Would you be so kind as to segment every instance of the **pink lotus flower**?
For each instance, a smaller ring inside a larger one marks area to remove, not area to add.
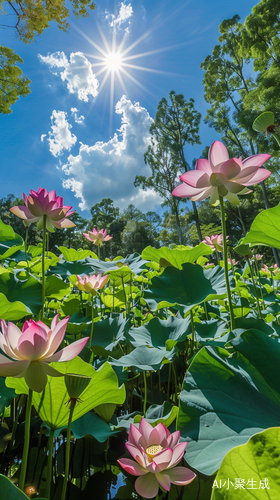
[[[48,364],[52,362],[57,362],[70,361],[79,354],[87,342],[88,338],[83,338],[56,352],[64,337],[69,316],[58,322],[58,313],[53,319],[50,328],[41,321],[36,322],[33,320],[25,321],[21,332],[17,326],[10,322],[7,325],[5,321],[1,319],[0,347],[9,359],[0,353],[0,377],[24,377],[26,383],[30,389],[36,392],[41,392],[47,384],[47,375],[54,376],[64,376]]]
[[[76,226],[73,222],[66,218],[76,211],[69,211],[72,207],[63,205],[63,197],[56,196],[56,192],[53,190],[49,192],[45,189],[39,188],[38,191],[31,190],[28,198],[23,192],[23,197],[25,202],[25,206],[15,206],[10,209],[11,212],[22,219],[23,219],[24,223],[30,223],[37,222],[37,230],[41,230],[43,226],[44,215],[46,215],[46,227],[49,232],[54,232],[54,227],[59,228],[68,228]]]
[[[165,426],[161,423],[153,428],[143,417],[138,428],[131,423],[127,444],[126,445],[127,449],[135,460],[123,458],[117,461],[128,473],[139,477],[136,479],[135,488],[138,494],[145,498],[152,498],[156,496],[160,487],[165,491],[170,491],[171,483],[178,485],[185,485],[191,482],[196,476],[192,471],[184,467],[175,467],[182,460],[187,443],[178,443],[180,436],[180,430],[171,434]]]
[[[226,147],[220,141],[215,141],[210,147],[208,156],[209,160],[203,159],[198,159],[194,170],[186,172],[179,178],[184,182],[175,188],[172,194],[175,196],[185,198],[190,196],[192,201],[202,201],[210,195],[210,203],[213,205],[218,205],[220,196],[225,198],[232,203],[236,205],[240,204],[238,196],[250,192],[247,186],[251,186],[264,180],[272,173],[268,170],[260,168],[271,156],[267,154],[260,154],[254,155],[243,160],[235,158],[229,159],[229,155]]]
[[[76,276],[78,281],[77,280],[76,286],[77,286],[79,290],[88,292],[92,294],[93,296],[96,295],[96,290],[101,289],[104,287],[107,282],[109,278],[109,274],[102,277],[101,272],[99,272],[98,276],[94,275],[90,276],[85,275],[84,278],[78,275]]]
[[[93,231],[88,231],[88,233],[83,233],[84,236],[90,241],[97,245],[98,245],[102,246],[103,242],[111,240],[114,237],[107,235],[107,229],[102,229],[98,231],[96,228],[93,228]]]
[[[204,243],[211,247],[212,251],[216,250],[220,252],[223,251],[223,238],[222,234],[218,234],[220,235],[213,235],[210,237],[206,236],[204,241],[202,242]],[[230,236],[226,236],[227,240],[229,237]]]

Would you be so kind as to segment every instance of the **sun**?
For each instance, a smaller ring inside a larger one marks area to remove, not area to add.
[[[110,70],[111,71],[117,71],[121,69],[123,61],[121,55],[116,52],[109,52],[105,58],[105,63],[106,69]]]
[[[110,128],[112,123],[114,95],[114,89],[117,81],[119,82],[125,95],[130,96],[124,80],[131,81],[147,93],[153,93],[139,81],[139,78],[135,78],[130,72],[139,71],[169,75],[182,76],[171,72],[158,70],[150,67],[135,64],[135,60],[145,57],[152,56],[161,52],[177,48],[177,45],[171,46],[135,54],[131,51],[146,38],[150,35],[149,31],[145,32],[135,41],[125,48],[127,40],[127,34],[124,35],[122,40],[118,46],[116,42],[117,35],[116,30],[113,31],[111,44],[106,38],[100,26],[96,22],[103,44],[102,48],[93,40],[78,28],[77,26],[73,25],[76,31],[80,33],[84,39],[88,41],[98,52],[92,53],[83,53],[97,62],[92,63],[90,67],[94,68],[96,77],[101,77],[99,88],[99,93],[102,91],[108,79],[110,80]]]

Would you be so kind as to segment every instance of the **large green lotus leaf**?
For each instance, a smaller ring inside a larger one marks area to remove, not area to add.
[[[217,293],[209,279],[205,275],[206,272],[199,265],[188,263],[184,263],[181,270],[174,267],[167,267],[161,275],[153,277],[148,290],[144,292],[144,297],[152,310],[154,310],[173,305],[178,305],[185,306],[184,312],[186,312],[196,305],[204,301],[207,296],[217,295]]]
[[[3,412],[4,408],[9,406],[14,398],[16,397],[16,394],[14,390],[7,387],[6,387],[4,378],[0,377],[0,414]]]
[[[105,292],[101,294],[101,299],[105,306],[109,308],[120,307],[125,307],[125,292],[122,290],[117,291],[111,294],[107,288]]]
[[[144,249],[141,255],[143,259],[153,261],[159,263],[162,267],[172,266],[178,269],[182,269],[182,264],[188,262],[193,263],[201,256],[205,255],[209,255],[213,253],[213,251],[210,246],[203,243],[201,243],[193,248],[187,247],[171,249],[167,247],[162,247],[158,249],[149,246]]]
[[[46,297],[55,299],[60,300],[71,293],[71,286],[56,276],[46,276],[46,282],[45,293]]]
[[[134,327],[129,330],[129,335],[131,339],[131,344],[135,347],[146,345],[146,346],[166,349],[166,345],[171,343],[167,341],[174,341],[174,345],[178,342],[182,342],[186,339],[187,335],[191,334],[190,316],[184,319],[171,316],[170,316],[165,320],[155,317],[145,324],[137,328]]]
[[[49,274],[53,274],[60,275],[64,280],[67,278],[72,275],[82,275],[86,274],[88,275],[92,275],[92,268],[91,266],[87,264],[86,259],[82,259],[84,260],[73,262],[67,262],[61,261],[54,266],[50,266],[47,272],[48,276]]]
[[[126,336],[131,326],[131,318],[126,318],[121,314],[114,318],[107,318],[103,320],[97,322],[94,326],[91,345],[94,352],[94,346],[99,346],[103,348],[108,351],[112,351],[117,345],[121,340],[122,344],[127,343]]]
[[[160,367],[164,359],[168,359],[169,361],[173,361],[176,355],[176,351],[174,348],[170,351],[164,350],[165,349],[150,348],[146,346],[140,346],[133,350],[130,354],[122,356],[120,359],[109,358],[110,363],[115,366],[131,367],[139,371],[157,371]]]
[[[9,272],[0,274],[0,293],[5,294],[7,299],[11,302],[19,301],[23,303],[26,307],[29,313],[38,314],[41,308],[42,300],[42,286],[40,282],[34,277],[29,275],[27,279],[19,279],[19,276],[23,274],[21,273],[14,274]]]
[[[0,260],[4,260],[10,257],[20,250],[24,250],[23,239],[19,235],[15,233],[11,226],[4,224],[0,219]]]
[[[100,417],[95,412],[89,411],[71,424],[71,429],[73,433],[75,438],[80,439],[87,435],[91,435],[101,443],[105,442],[109,438],[113,435],[120,433],[117,431],[113,432],[108,424]]]
[[[243,444],[254,434],[272,426],[278,425],[280,420],[280,388],[279,384],[280,370],[280,345],[276,340],[257,330],[248,330],[229,342],[236,352],[232,355],[224,349],[209,347],[202,348],[197,354],[193,360],[186,376],[180,398],[180,403],[177,424],[183,438],[188,441],[185,457],[190,465],[203,473],[211,475],[219,468],[221,462],[225,455],[231,448]]]
[[[145,420],[147,421],[154,427],[160,423],[161,423],[167,427],[169,427],[176,418],[178,411],[178,407],[173,405],[170,402],[166,401],[161,405],[154,404],[150,406],[146,412],[145,416]],[[134,423],[140,423],[142,416],[137,414],[134,418]]]
[[[82,403],[76,404],[73,415],[73,421],[74,421],[95,407],[101,404],[108,403],[122,404],[125,399],[125,387],[118,388],[118,378],[110,364],[106,362],[98,371],[78,357],[75,357],[72,361],[60,363],[51,363],[52,366],[61,373],[69,373],[90,376],[92,379],[87,387],[81,396]],[[67,404],[69,397],[64,381],[64,377],[48,377],[48,381],[44,390],[40,393],[33,393],[33,403],[41,419],[52,429],[58,429],[67,425],[69,414],[69,407]],[[28,395],[28,388],[23,378],[18,379],[9,377],[6,380],[6,385],[15,389],[18,394],[24,393]]]
[[[0,293],[0,318],[5,320],[6,321],[15,321],[32,314],[32,313],[29,308],[25,306],[22,302],[17,301],[13,302],[9,302],[9,301],[3,293]]]
[[[9,479],[5,476],[1,474],[0,475],[0,482],[1,500],[28,500],[29,497],[24,494],[21,490],[12,483],[10,479]],[[38,497],[38,500],[45,500],[43,499],[39,499]]]
[[[201,346],[210,345],[220,347],[224,347],[224,344],[236,336],[231,332],[230,333],[227,325],[224,321],[217,319],[213,319],[209,321],[195,322],[194,326],[195,326],[196,339],[199,341]]]
[[[218,300],[227,297],[226,284],[224,270],[221,266],[215,266],[215,267],[203,270],[204,275],[210,282],[212,287],[215,291],[215,293],[211,294],[206,297],[205,301]],[[233,276],[231,269],[228,274],[229,274],[229,280],[231,280]]]
[[[77,250],[72,248],[68,248],[60,245],[59,249],[63,256],[66,261],[73,262],[84,260],[87,257],[91,257],[95,259],[99,258],[98,257],[95,253],[90,250]]]
[[[243,240],[243,243],[248,243],[254,245],[262,245],[269,246],[280,249],[280,229],[279,225],[280,209],[280,204],[275,207],[265,210],[257,215],[253,222],[250,230],[247,234]]]
[[[235,500],[241,498],[245,500],[278,500],[280,496],[280,427],[274,427],[253,435],[246,444],[237,447],[228,452],[223,460],[213,485],[213,490],[211,500]],[[237,482],[243,482],[243,487],[236,486]],[[225,479],[229,477],[229,484]],[[235,479],[239,477],[239,481]]]
[[[99,261],[89,258],[86,259],[86,262],[90,264],[94,270],[103,274],[107,273],[108,271],[117,270],[122,268],[122,266],[129,267],[131,271],[135,274],[140,274],[145,269],[145,265],[147,261],[143,260],[139,254],[135,253],[130,255],[125,258],[121,258],[117,260],[109,261]]]
[[[252,127],[255,131],[260,132],[265,132],[268,127],[274,124],[274,113],[269,111],[266,111],[262,113],[254,120]]]

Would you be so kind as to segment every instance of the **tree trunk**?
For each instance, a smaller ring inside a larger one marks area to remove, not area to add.
[[[202,242],[202,236],[199,221],[198,213],[197,209],[196,204],[193,200],[192,202],[194,212],[194,214],[196,225],[198,236],[199,242]]]
[[[178,229],[179,243],[181,246],[182,244],[182,233],[180,221],[178,212],[177,207],[174,207],[174,209],[176,220],[177,225]]]
[[[264,181],[261,182],[261,183],[263,195],[264,200],[266,209],[270,208],[269,207],[269,205],[266,188]],[[276,263],[279,268],[280,266],[280,262],[279,255],[277,249],[273,248],[272,249],[275,260]]]

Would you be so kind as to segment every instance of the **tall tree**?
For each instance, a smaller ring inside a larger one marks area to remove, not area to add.
[[[92,230],[92,226],[101,229],[105,229],[109,230],[112,223],[119,217],[120,213],[119,208],[114,206],[114,201],[110,198],[103,198],[100,202],[91,207],[90,211],[92,216],[92,218],[89,225],[89,229]]]
[[[42,34],[45,29],[48,28],[51,22],[55,21],[60,29],[67,31],[69,27],[68,19],[69,15],[69,11],[65,4],[65,0],[0,0],[0,11],[2,15],[3,24],[0,20],[0,29],[12,28],[15,32],[17,37],[27,44],[34,41],[35,37]],[[30,93],[29,85],[30,81],[27,77],[23,77],[21,69],[17,65],[17,63],[24,63],[21,57],[8,47],[0,46],[0,113],[8,114],[12,112],[10,106],[16,102],[20,96],[25,96]],[[95,4],[90,0],[71,0],[73,12],[76,18],[81,17],[86,17],[89,13],[88,9],[93,11]]]
[[[0,113],[8,114],[12,112],[10,106],[18,100],[20,96],[24,97],[31,92],[29,87],[30,81],[27,77],[23,76],[23,72],[17,65],[17,63],[23,63],[23,61],[11,48],[0,46]]]
[[[213,128],[222,135],[222,140],[230,151],[231,155],[237,157],[241,156],[246,157],[265,151],[267,145],[264,138],[254,132],[252,128],[252,124],[258,113],[251,109],[245,109],[244,102],[251,92],[255,90],[257,85],[255,79],[248,75],[250,59],[249,55],[243,51],[243,36],[244,28],[240,22],[240,17],[236,14],[234,17],[223,21],[219,27],[221,35],[218,39],[220,43],[214,47],[212,54],[206,57],[200,67],[205,71],[204,78],[205,99],[210,105],[205,120]],[[268,200],[265,183],[261,183],[265,207],[269,208]],[[279,262],[278,253],[274,251],[276,261]]]
[[[151,177],[141,176],[136,176],[134,186],[140,186],[143,190],[152,189],[158,193],[164,200],[162,206],[169,206],[173,215],[175,215],[176,223],[178,227],[179,243],[182,244],[182,233],[179,215],[180,212],[179,207],[181,200],[172,196],[172,192],[177,185],[179,175],[189,169],[189,165],[186,161],[184,151],[184,147],[187,143],[192,145],[200,143],[199,136],[199,127],[201,116],[195,109],[193,98],[187,101],[182,94],[177,94],[172,90],[169,95],[169,102],[164,97],[159,103],[154,123],[150,126],[151,142],[144,156],[144,162],[150,166],[152,173]],[[198,219],[197,224],[199,228]]]

